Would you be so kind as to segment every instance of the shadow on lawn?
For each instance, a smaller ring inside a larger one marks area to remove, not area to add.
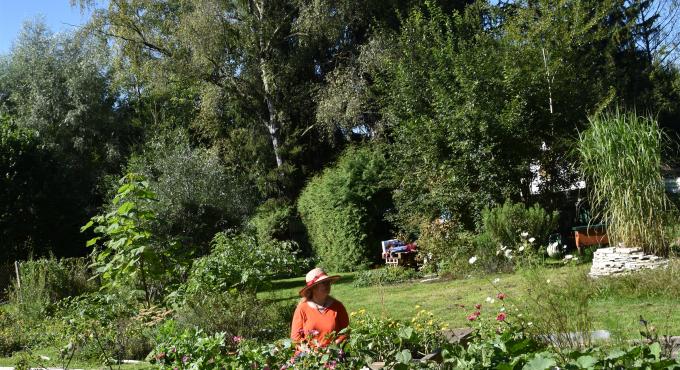
[[[305,284],[304,278],[299,278],[301,279],[272,281],[270,286],[261,292],[267,293],[267,300],[271,302],[277,302],[289,300],[299,299],[297,293]],[[347,285],[351,286],[354,280],[354,275],[350,275],[348,276],[344,276],[332,285]],[[283,293],[287,296],[282,297]]]

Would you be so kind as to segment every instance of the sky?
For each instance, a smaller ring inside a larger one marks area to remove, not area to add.
[[[70,0],[0,0],[0,54],[8,54],[21,29],[24,22],[36,19],[42,17],[50,30],[55,33],[71,30],[76,26],[83,25],[89,18],[89,13],[81,14],[79,7],[70,7]]]

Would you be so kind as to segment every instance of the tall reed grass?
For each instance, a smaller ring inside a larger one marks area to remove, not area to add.
[[[580,134],[579,143],[577,150],[581,160],[581,168],[589,187],[591,203],[594,209],[594,214],[606,222],[609,239],[612,244],[620,243],[630,247],[641,247],[645,252],[663,256],[668,255],[668,245],[665,235],[665,226],[670,216],[671,204],[666,194],[661,171],[662,160],[661,155],[662,147],[667,142],[667,138],[652,118],[639,116],[633,113],[622,113],[618,109],[612,112],[599,114],[590,118],[590,127]]]

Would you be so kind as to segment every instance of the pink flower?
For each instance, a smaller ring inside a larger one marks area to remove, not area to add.
[[[501,312],[497,315],[496,320],[499,321],[505,321],[505,320],[507,316],[505,312]]]
[[[232,339],[232,341],[236,343],[240,343],[241,342],[243,338],[239,336],[233,336]]]
[[[497,297],[499,300],[504,300],[502,299],[506,298],[506,295],[503,293],[499,293],[498,292]]]
[[[481,312],[480,311],[476,311],[473,313],[466,317],[469,321],[473,321],[477,319],[481,314]]]
[[[313,329],[308,331],[308,334],[312,336],[316,336],[320,333],[318,332],[320,331],[316,330]]]
[[[478,310],[480,310],[482,306],[481,304],[475,304],[475,305],[474,307]]]

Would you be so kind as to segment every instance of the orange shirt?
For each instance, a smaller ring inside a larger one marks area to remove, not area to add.
[[[309,338],[310,334],[323,346],[330,344],[330,340],[326,337],[333,332],[338,333],[349,325],[349,318],[345,308],[339,301],[334,300],[328,308],[322,312],[312,307],[305,301],[299,303],[294,313],[291,330],[291,338],[295,341],[302,341],[305,337]],[[345,335],[337,338],[341,341],[345,339]]]

